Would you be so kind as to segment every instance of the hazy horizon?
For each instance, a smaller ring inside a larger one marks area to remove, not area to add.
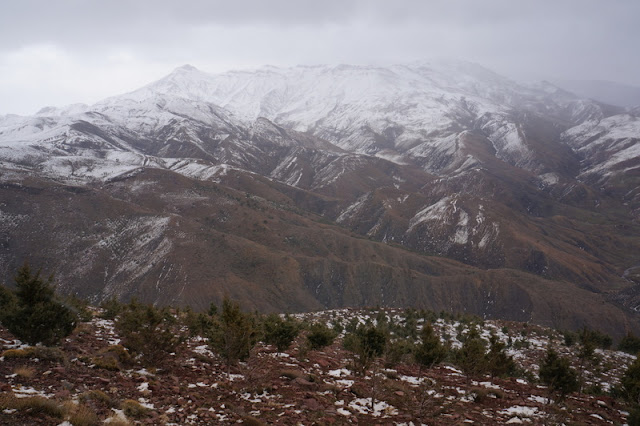
[[[635,18],[640,15],[640,4],[624,0],[610,4],[592,0],[570,0],[556,3],[498,0],[479,2],[468,0],[456,2],[407,0],[391,3],[378,0],[357,0],[305,3],[280,0],[267,3],[256,0],[237,1],[233,3],[200,0],[176,3],[165,0],[115,1],[91,5],[73,0],[53,3],[40,0],[26,0],[3,5],[0,20],[0,113],[33,114],[42,107],[82,103],[92,104],[105,97],[133,90],[162,77],[177,67],[189,63],[204,71],[213,73],[236,69],[256,68],[266,65],[285,67],[298,65],[341,64],[375,65],[410,62],[445,57],[474,62],[516,81],[602,80],[640,87],[640,56],[636,52],[635,42],[640,34]]]

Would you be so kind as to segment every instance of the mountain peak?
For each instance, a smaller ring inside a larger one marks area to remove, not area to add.
[[[173,73],[178,72],[190,72],[199,71],[196,67],[190,64],[186,64],[176,68]]]

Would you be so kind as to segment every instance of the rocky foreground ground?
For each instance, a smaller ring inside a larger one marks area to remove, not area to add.
[[[628,407],[621,401],[607,395],[635,357],[622,352],[597,349],[595,362],[581,363],[577,355],[578,346],[566,347],[559,332],[527,324],[497,321],[481,321],[481,334],[486,338],[493,332],[503,341],[510,344],[508,351],[524,373],[516,378],[467,377],[461,370],[446,362],[430,369],[420,369],[418,365],[403,362],[390,366],[380,359],[365,375],[355,375],[352,354],[343,349],[340,336],[330,346],[318,351],[301,351],[304,334],[284,353],[270,346],[258,344],[247,361],[232,367],[229,375],[223,361],[209,350],[205,337],[191,336],[180,349],[159,362],[157,368],[130,365],[125,368],[114,361],[123,350],[112,320],[101,319],[97,314],[90,322],[82,323],[62,344],[59,349],[31,348],[20,343],[4,329],[0,329],[0,425],[85,425],[107,423],[114,424],[243,424],[320,425],[340,424],[387,425],[528,424],[626,424]],[[553,345],[561,355],[571,357],[573,366],[582,371],[583,393],[572,393],[563,400],[536,381],[538,367],[548,345]],[[339,310],[297,315],[312,321],[346,324],[356,318],[361,322],[376,316],[372,311]],[[461,344],[456,337],[464,325],[456,320],[437,319],[433,327],[454,347]],[[387,311],[389,316],[401,320],[402,311]]]

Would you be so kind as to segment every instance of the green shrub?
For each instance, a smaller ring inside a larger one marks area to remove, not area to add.
[[[200,336],[204,335],[211,326],[213,321],[210,315],[203,313],[197,313],[193,311],[190,307],[186,307],[182,315],[181,319],[182,321],[189,331],[190,336]]]
[[[513,340],[512,347],[517,350],[526,349],[530,347],[530,343],[529,341],[522,338],[523,339],[518,339],[514,341]]]
[[[90,322],[93,318],[93,314],[89,308],[87,301],[79,297],[73,295],[65,298],[65,303],[75,314],[80,322]]]
[[[623,396],[629,401],[633,403],[637,403],[640,402],[640,358],[638,358],[627,368],[620,381]]]
[[[571,368],[569,360],[566,358],[559,357],[557,353],[551,348],[549,348],[544,359],[541,364],[539,374],[541,381],[552,389],[560,393],[561,397],[578,390],[579,386],[577,374],[573,368]]]
[[[222,311],[221,314],[215,317],[213,322],[207,333],[209,340],[209,345],[213,351],[219,354],[225,361],[227,368],[238,361],[241,361],[249,357],[251,348],[255,345],[257,335],[255,325],[249,315],[241,311],[239,305],[226,297],[223,301]]]
[[[631,333],[629,333],[624,337],[622,338],[618,346],[618,350],[626,352],[634,355],[640,352],[640,339]]]
[[[500,377],[511,376],[515,374],[517,370],[517,367],[512,357],[507,355],[505,351],[506,345],[500,341],[496,335],[492,334],[490,337],[490,342],[489,351],[486,355],[487,368],[492,377]]]
[[[341,322],[337,319],[333,319],[331,322],[331,326],[335,333],[339,335],[340,334],[344,331],[344,327]]]
[[[313,323],[309,328],[309,333],[307,336],[307,341],[309,345],[312,350],[317,350],[325,347],[333,343],[333,341],[336,337],[336,333],[326,325],[323,323]]]
[[[100,306],[103,310],[100,316],[104,319],[113,320],[122,312],[124,305],[118,301],[115,297],[106,300],[101,303]]]
[[[350,333],[345,336],[343,344],[345,348],[357,355],[356,362],[356,367],[363,373],[375,358],[380,356],[384,353],[388,339],[388,335],[383,331],[381,327],[375,327],[371,325],[359,326],[355,333]]]
[[[476,376],[485,372],[487,368],[485,353],[485,344],[478,332],[476,327],[474,325],[465,336],[463,346],[455,355],[455,363],[469,376]]]
[[[414,346],[412,342],[406,339],[400,339],[396,338],[388,342],[384,356],[385,358],[385,365],[388,369],[402,362],[405,362],[412,354],[414,350]]]
[[[626,424],[629,426],[640,426],[640,407],[636,406],[630,410],[630,413],[627,419]]]
[[[263,324],[263,334],[265,343],[276,346],[278,351],[282,352],[288,349],[293,341],[298,335],[300,330],[300,326],[299,322],[287,316],[284,320],[278,314],[271,314],[264,319]]]
[[[563,334],[564,342],[565,346],[570,347],[574,345],[576,340],[576,334],[569,331],[565,331]]]
[[[398,335],[402,337],[410,338],[415,340],[418,336],[418,332],[417,325],[418,327],[417,316],[417,312],[413,308],[409,308],[405,310],[405,318],[403,322],[402,327],[397,330]]]
[[[5,317],[16,309],[18,300],[14,292],[8,289],[7,287],[0,285],[0,323],[5,324]]]
[[[441,343],[440,339],[434,331],[431,324],[427,323],[423,327],[420,334],[420,338],[421,342],[415,346],[414,355],[415,361],[422,367],[430,368],[444,360],[447,355],[447,348]]]
[[[345,331],[351,333],[355,332],[359,324],[359,321],[357,317],[353,317],[347,324],[345,328]]]
[[[605,333],[595,330],[591,330],[584,327],[579,336],[580,342],[584,345],[588,345],[592,346],[596,348],[609,349],[612,344],[612,338]]]
[[[48,346],[57,344],[62,339],[70,334],[75,327],[77,320],[77,315],[69,308],[58,301],[53,290],[53,275],[46,282],[40,278],[40,271],[33,275],[27,263],[18,270],[15,280],[17,286],[14,299],[7,296],[7,291],[3,290],[3,314],[1,318],[2,322],[17,338],[33,345],[40,343]]]
[[[150,305],[143,305],[134,300],[124,307],[116,322],[115,326],[121,337],[124,346],[141,360],[146,365],[157,365],[170,353],[175,352],[184,339],[180,331],[177,321],[167,308],[156,308]]]
[[[599,383],[595,383],[585,388],[583,391],[584,394],[591,395],[599,396],[604,395],[604,392],[602,388]]]

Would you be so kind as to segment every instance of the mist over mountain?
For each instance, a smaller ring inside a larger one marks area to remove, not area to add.
[[[135,91],[105,99],[93,105],[42,108],[35,116],[0,116],[0,228],[5,236],[0,249],[0,271],[6,282],[25,258],[58,274],[61,290],[98,300],[133,297],[159,304],[188,304],[201,309],[229,294],[248,307],[268,311],[294,311],[367,305],[423,307],[525,321],[566,328],[596,327],[618,335],[638,329],[640,225],[640,124],[637,111],[584,98],[549,83],[523,86],[474,63],[452,61],[381,66],[327,65],[261,69],[210,74],[187,65]]]
[[[557,85],[581,97],[592,99],[605,103],[622,107],[635,107],[640,106],[640,87],[633,86],[610,81],[600,80],[563,80],[555,82]]]

